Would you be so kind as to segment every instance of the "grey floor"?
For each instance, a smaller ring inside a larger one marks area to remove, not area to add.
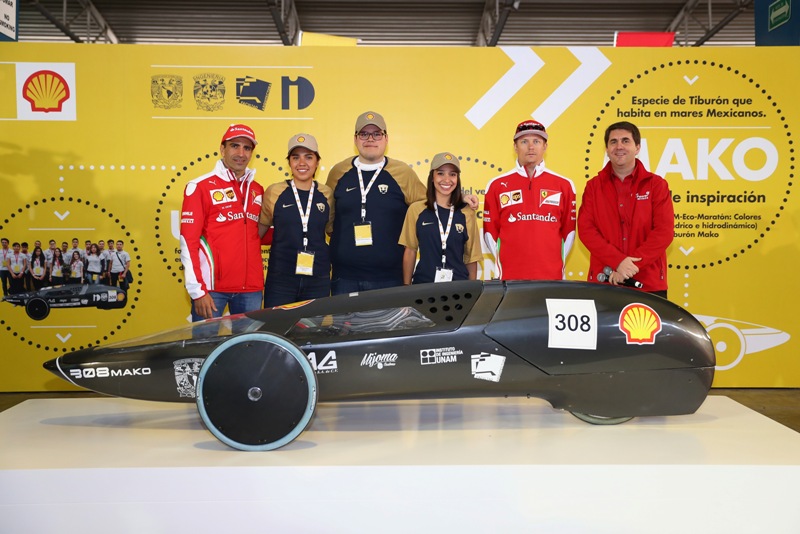
[[[800,389],[761,389],[728,389],[716,388],[711,391],[711,395],[719,395],[726,396],[747,407],[772,419],[777,422],[800,433]],[[57,393],[48,392],[44,393],[0,393],[0,412],[29,399],[50,398],[76,398],[98,396],[93,393],[83,392]]]

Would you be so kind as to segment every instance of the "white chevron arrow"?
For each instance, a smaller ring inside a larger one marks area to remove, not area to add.
[[[690,86],[694,84],[699,78],[699,76],[697,75],[690,79],[687,75],[684,75],[683,78]]]
[[[543,123],[548,129],[571,104],[577,100],[602,74],[612,64],[597,47],[568,47],[569,51],[581,62],[580,66],[530,115],[536,120]]]
[[[68,334],[65,336],[59,335],[61,334],[56,334],[56,337],[63,343],[65,343],[71,338],[72,334]]]
[[[54,212],[54,213],[59,219],[63,221],[70,213],[69,211],[66,211],[63,215],[57,211]]]
[[[679,247],[679,250],[687,256],[694,250],[694,248],[693,246],[688,249],[685,249],[683,246]]]
[[[543,67],[544,63],[529,47],[498,47],[515,63],[478,101],[464,116],[479,130]]]

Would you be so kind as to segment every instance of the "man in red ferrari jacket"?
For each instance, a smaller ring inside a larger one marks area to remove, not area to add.
[[[261,302],[264,280],[258,224],[264,188],[254,180],[255,170],[247,168],[257,142],[252,128],[241,124],[229,126],[222,138],[220,149],[221,157],[213,171],[191,181],[186,185],[182,207],[180,233],[181,259],[184,269],[186,289],[192,299],[192,321],[222,316],[227,305],[232,315],[261,308]]]
[[[483,218],[483,240],[493,254],[498,278],[502,280],[564,280],[565,261],[575,239],[575,189],[572,181],[553,172],[545,166],[544,158],[548,145],[548,134],[543,123],[529,119],[518,124],[513,139],[517,159],[515,167],[491,180],[486,189]]]
[[[667,267],[666,250],[674,238],[674,212],[668,183],[663,178],[648,171],[637,158],[640,148],[641,136],[637,127],[629,122],[619,122],[609,126],[605,133],[606,152],[610,162],[585,187],[577,220],[578,236],[590,253],[589,281],[602,281],[606,278],[611,284],[632,286],[634,280],[642,283],[639,289],[667,297]]]

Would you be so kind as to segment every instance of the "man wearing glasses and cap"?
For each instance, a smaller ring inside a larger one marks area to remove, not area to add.
[[[517,160],[514,169],[491,180],[486,189],[483,218],[484,240],[494,256],[496,267],[496,277],[502,280],[560,280],[564,278],[564,263],[574,241],[576,224],[575,207],[576,192],[572,181],[548,170],[544,163],[544,155],[547,149],[548,135],[544,126],[533,119],[518,124],[513,139]]]
[[[258,223],[264,188],[254,180],[255,170],[248,168],[257,141],[252,128],[242,124],[230,125],[222,136],[220,149],[221,157],[212,171],[188,183],[185,189],[181,215],[180,242],[186,289],[192,299],[192,320],[196,321],[221,316],[227,306],[231,315],[261,308],[264,279]]]
[[[332,295],[404,285],[402,262],[404,249],[398,242],[409,204],[426,198],[426,188],[408,164],[385,156],[388,143],[388,134],[384,118],[376,112],[367,111],[356,119],[354,140],[359,156],[348,158],[334,166],[328,174],[327,186],[333,190],[336,210],[330,246],[332,267]]]

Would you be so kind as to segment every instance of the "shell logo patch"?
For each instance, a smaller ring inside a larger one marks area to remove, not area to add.
[[[450,154],[445,154],[444,159],[448,160],[448,161],[453,159],[453,156]]]
[[[305,137],[301,136],[297,138],[297,141],[301,143],[305,141]]]
[[[61,112],[63,103],[70,97],[70,92],[68,84],[64,78],[58,73],[51,70],[41,70],[29,76],[23,85],[23,97],[30,103],[32,111],[49,113],[53,111],[57,112]]]
[[[662,323],[660,317],[653,309],[646,305],[639,303],[632,303],[627,306],[621,311],[619,319],[619,330],[626,334],[626,344],[654,344],[656,335],[662,330]]]
[[[77,121],[77,104],[78,88],[76,80],[75,63],[61,62],[21,62],[14,62],[15,73],[10,77],[15,88],[16,119],[24,121]],[[7,4],[13,7],[13,2],[3,0],[2,4]]]
[[[366,118],[370,120],[374,119],[375,115],[371,113],[370,113],[368,114],[367,114]]]
[[[224,189],[219,189],[211,190],[210,192],[212,200],[212,204],[215,205],[232,201],[236,198],[233,188],[228,188]]]
[[[522,190],[515,190],[513,191],[505,192],[500,194],[500,201],[501,207],[504,207],[512,205],[519,204],[522,202]]]

